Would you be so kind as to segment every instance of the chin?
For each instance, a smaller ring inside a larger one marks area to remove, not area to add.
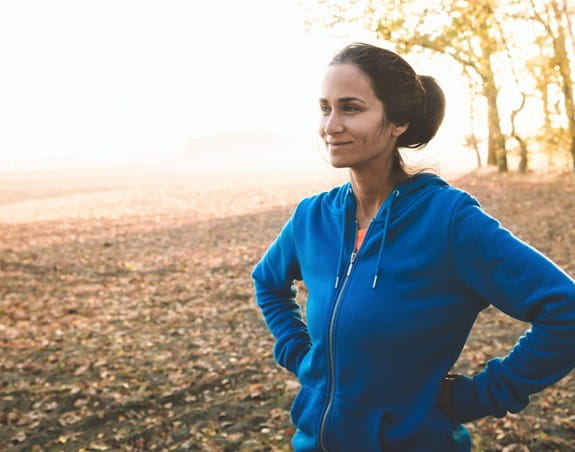
[[[335,168],[348,168],[350,165],[350,160],[349,155],[337,152],[329,152],[328,155],[331,166]]]
[[[347,168],[350,166],[347,163],[339,159],[330,158],[330,163],[332,167],[337,168]]]

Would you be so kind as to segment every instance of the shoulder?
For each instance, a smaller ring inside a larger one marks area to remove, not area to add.
[[[449,185],[442,190],[441,195],[445,200],[449,200],[455,208],[456,208],[462,205],[472,204],[473,205],[480,206],[480,202],[470,193],[460,188],[455,186]]]
[[[420,173],[398,187],[398,201],[394,207],[397,215],[401,215],[405,213],[415,213],[429,215],[433,217],[441,216],[443,218],[449,218],[461,205],[470,204],[479,206],[479,202],[470,194],[464,190],[453,185],[436,175],[431,173]]]
[[[334,187],[327,191],[321,192],[303,199],[298,204],[294,212],[294,218],[296,218],[320,211],[330,212],[336,214],[341,212],[345,207],[347,198],[351,193],[351,184],[348,182],[342,185]]]
[[[480,203],[472,194],[456,186],[449,185],[438,191],[435,200],[436,209],[444,215],[450,232],[465,220],[476,215],[487,216]]]
[[[427,191],[430,196],[430,200],[434,200],[446,209],[456,208],[461,205],[472,204],[480,207],[479,201],[471,194],[465,190],[450,183],[435,175],[426,175],[429,182],[427,184]]]

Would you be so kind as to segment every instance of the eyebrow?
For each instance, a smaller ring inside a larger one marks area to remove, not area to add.
[[[353,101],[357,101],[361,103],[366,104],[366,102],[360,98],[354,97],[344,97],[338,99],[338,102],[343,103]],[[319,101],[320,103],[324,103],[328,100],[324,98],[320,98]]]

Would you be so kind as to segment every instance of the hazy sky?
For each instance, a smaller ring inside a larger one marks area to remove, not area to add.
[[[16,168],[40,160],[65,160],[72,164],[97,164],[150,154],[172,153],[184,150],[190,138],[226,131],[259,130],[274,131],[291,136],[308,137],[315,133],[317,118],[317,96],[320,78],[327,61],[343,43],[327,35],[311,37],[304,33],[302,14],[296,0],[222,0],[155,0],[19,0],[0,2],[0,169]]]

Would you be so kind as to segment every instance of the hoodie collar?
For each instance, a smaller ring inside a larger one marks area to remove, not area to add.
[[[382,270],[382,262],[389,228],[393,219],[398,218],[400,214],[408,208],[410,204],[409,200],[413,200],[418,192],[422,191],[431,186],[448,186],[447,182],[435,175],[428,173],[421,173],[411,177],[400,184],[393,190],[379,209],[378,212],[372,222],[383,222],[383,231],[378,253],[372,284],[372,288],[376,287],[378,278]],[[353,224],[353,230],[357,233],[357,227],[355,221],[355,199],[350,181],[342,187],[344,196],[341,215],[341,242],[338,263],[338,272],[336,276],[335,288],[337,289],[347,260],[344,256],[349,252],[348,243],[349,230]],[[352,248],[352,256],[355,255]]]

